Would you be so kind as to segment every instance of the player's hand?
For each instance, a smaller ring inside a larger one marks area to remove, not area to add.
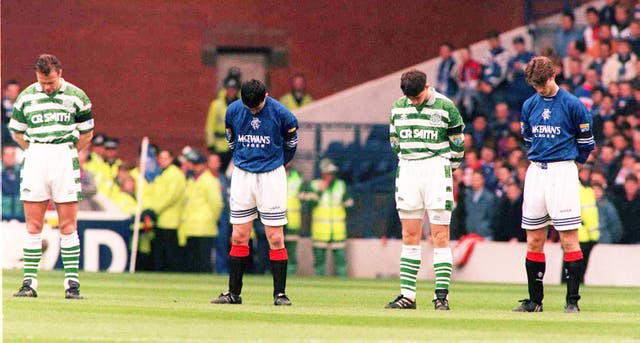
[[[387,237],[383,235],[381,238],[381,242],[383,247],[386,247],[388,243],[388,237]]]

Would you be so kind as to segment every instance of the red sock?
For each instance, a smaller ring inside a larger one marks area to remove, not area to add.
[[[288,259],[288,255],[286,247],[285,248],[275,250],[271,249],[269,253],[270,257],[270,260],[275,261],[289,260]]]
[[[527,259],[534,262],[545,262],[545,253],[543,252],[536,252],[528,251],[527,254],[526,259]]]
[[[583,254],[581,250],[577,250],[579,251],[565,252],[564,257],[564,261],[566,262],[570,262],[577,261],[583,259]]]
[[[244,257],[249,256],[249,246],[233,245],[232,244],[230,252],[230,256],[235,257]]]

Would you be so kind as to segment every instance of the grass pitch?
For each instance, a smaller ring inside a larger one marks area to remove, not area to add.
[[[564,288],[559,286],[547,286],[543,313],[512,313],[517,301],[526,296],[526,285],[452,283],[450,296],[451,312],[434,312],[431,302],[432,281],[418,281],[418,310],[384,310],[383,306],[399,292],[399,282],[395,280],[376,280],[297,277],[289,277],[288,292],[294,305],[290,307],[276,307],[272,305],[272,281],[270,276],[245,276],[242,305],[211,305],[208,301],[226,288],[227,276],[148,273],[129,274],[81,273],[83,301],[64,300],[62,287],[63,273],[59,271],[39,273],[39,297],[34,299],[19,299],[11,297],[21,283],[22,271],[3,271],[3,328],[4,342],[128,342],[285,341],[397,341],[401,342],[436,341],[480,341],[585,342],[640,341],[640,288],[583,287],[581,306],[582,312],[578,314],[563,314]]]

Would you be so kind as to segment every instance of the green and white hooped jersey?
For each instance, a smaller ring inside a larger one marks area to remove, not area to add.
[[[414,106],[406,96],[401,97],[393,104],[390,117],[390,143],[400,159],[409,160],[417,160],[430,158],[436,156],[441,156],[450,160],[453,168],[457,168],[462,161],[464,150],[464,136],[462,132],[464,125],[463,119],[452,101],[432,89],[429,100],[418,106]],[[447,130],[461,126],[454,134]]]
[[[35,83],[23,90],[16,100],[9,128],[13,131],[24,134],[25,141],[32,143],[48,143],[57,144],[62,143],[77,142],[80,134],[90,132],[95,127],[91,110],[91,102],[85,93],[79,88],[61,78],[61,85],[58,91],[51,95],[45,93],[39,83]]]

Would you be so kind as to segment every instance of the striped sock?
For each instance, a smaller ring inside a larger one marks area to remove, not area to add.
[[[79,274],[78,274],[80,255],[80,244],[77,231],[68,235],[60,234],[61,239],[60,244],[61,250],[61,254],[65,275],[64,285],[67,290],[69,287],[69,281],[74,281],[79,283]]]
[[[42,237],[41,233],[33,234],[26,232],[24,237],[23,252],[24,263],[23,267],[24,277],[25,280],[30,279],[31,283],[30,287],[37,290],[37,274],[42,254]]]
[[[402,249],[400,261],[400,274],[401,294],[405,297],[415,301],[416,297],[416,281],[421,262],[421,245],[402,245]]]
[[[433,261],[435,276],[435,289],[448,289],[450,282],[452,270],[452,254],[450,248],[435,248],[433,255]]]

